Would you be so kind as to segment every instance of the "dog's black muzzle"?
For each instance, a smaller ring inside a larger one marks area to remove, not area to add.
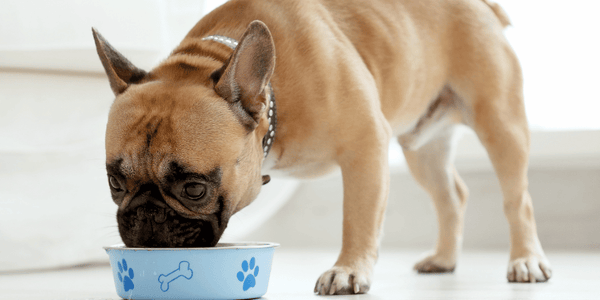
[[[144,185],[124,209],[118,209],[117,217],[119,232],[124,243],[128,247],[211,247],[216,245],[223,231],[216,222],[199,219],[190,219],[182,216],[166,204],[158,188],[154,185]]]

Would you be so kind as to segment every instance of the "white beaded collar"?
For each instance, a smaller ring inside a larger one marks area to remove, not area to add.
[[[270,92],[268,99],[269,106],[268,117],[269,128],[266,135],[264,137],[262,142],[264,157],[266,158],[269,152],[274,141],[275,135],[275,131],[277,122],[276,111],[275,98],[273,93],[273,89],[270,82],[268,85]],[[202,38],[202,40],[209,40],[218,42],[223,44],[229,47],[234,50],[237,47],[238,43],[236,40],[225,36],[217,35],[213,35]]]

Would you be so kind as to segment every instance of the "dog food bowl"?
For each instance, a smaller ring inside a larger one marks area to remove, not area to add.
[[[279,244],[271,243],[219,243],[216,247],[206,248],[128,248],[123,245],[117,245],[104,248],[108,254],[112,268],[116,289],[119,296],[126,299],[245,299],[262,297],[266,292],[268,285],[274,249]]]

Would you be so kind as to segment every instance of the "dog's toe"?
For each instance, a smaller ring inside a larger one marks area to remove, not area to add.
[[[335,266],[321,275],[317,281],[315,287],[314,292],[319,295],[339,295],[362,294],[368,292],[370,285],[366,277],[357,270],[353,270],[348,267]]]
[[[551,268],[547,260],[543,259],[541,261],[535,256],[529,256],[531,257],[513,259],[509,262],[507,274],[507,278],[509,282],[529,282],[527,283],[543,282],[547,281],[552,275]]]

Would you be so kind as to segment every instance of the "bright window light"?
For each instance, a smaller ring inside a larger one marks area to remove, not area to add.
[[[600,81],[600,19],[597,15],[600,8],[600,2],[587,0],[561,1],[496,0],[508,14],[513,26],[506,29],[505,34],[519,57],[523,69],[524,79],[524,94],[528,119],[532,130],[554,131],[561,130],[600,130],[600,94],[597,89]]]

